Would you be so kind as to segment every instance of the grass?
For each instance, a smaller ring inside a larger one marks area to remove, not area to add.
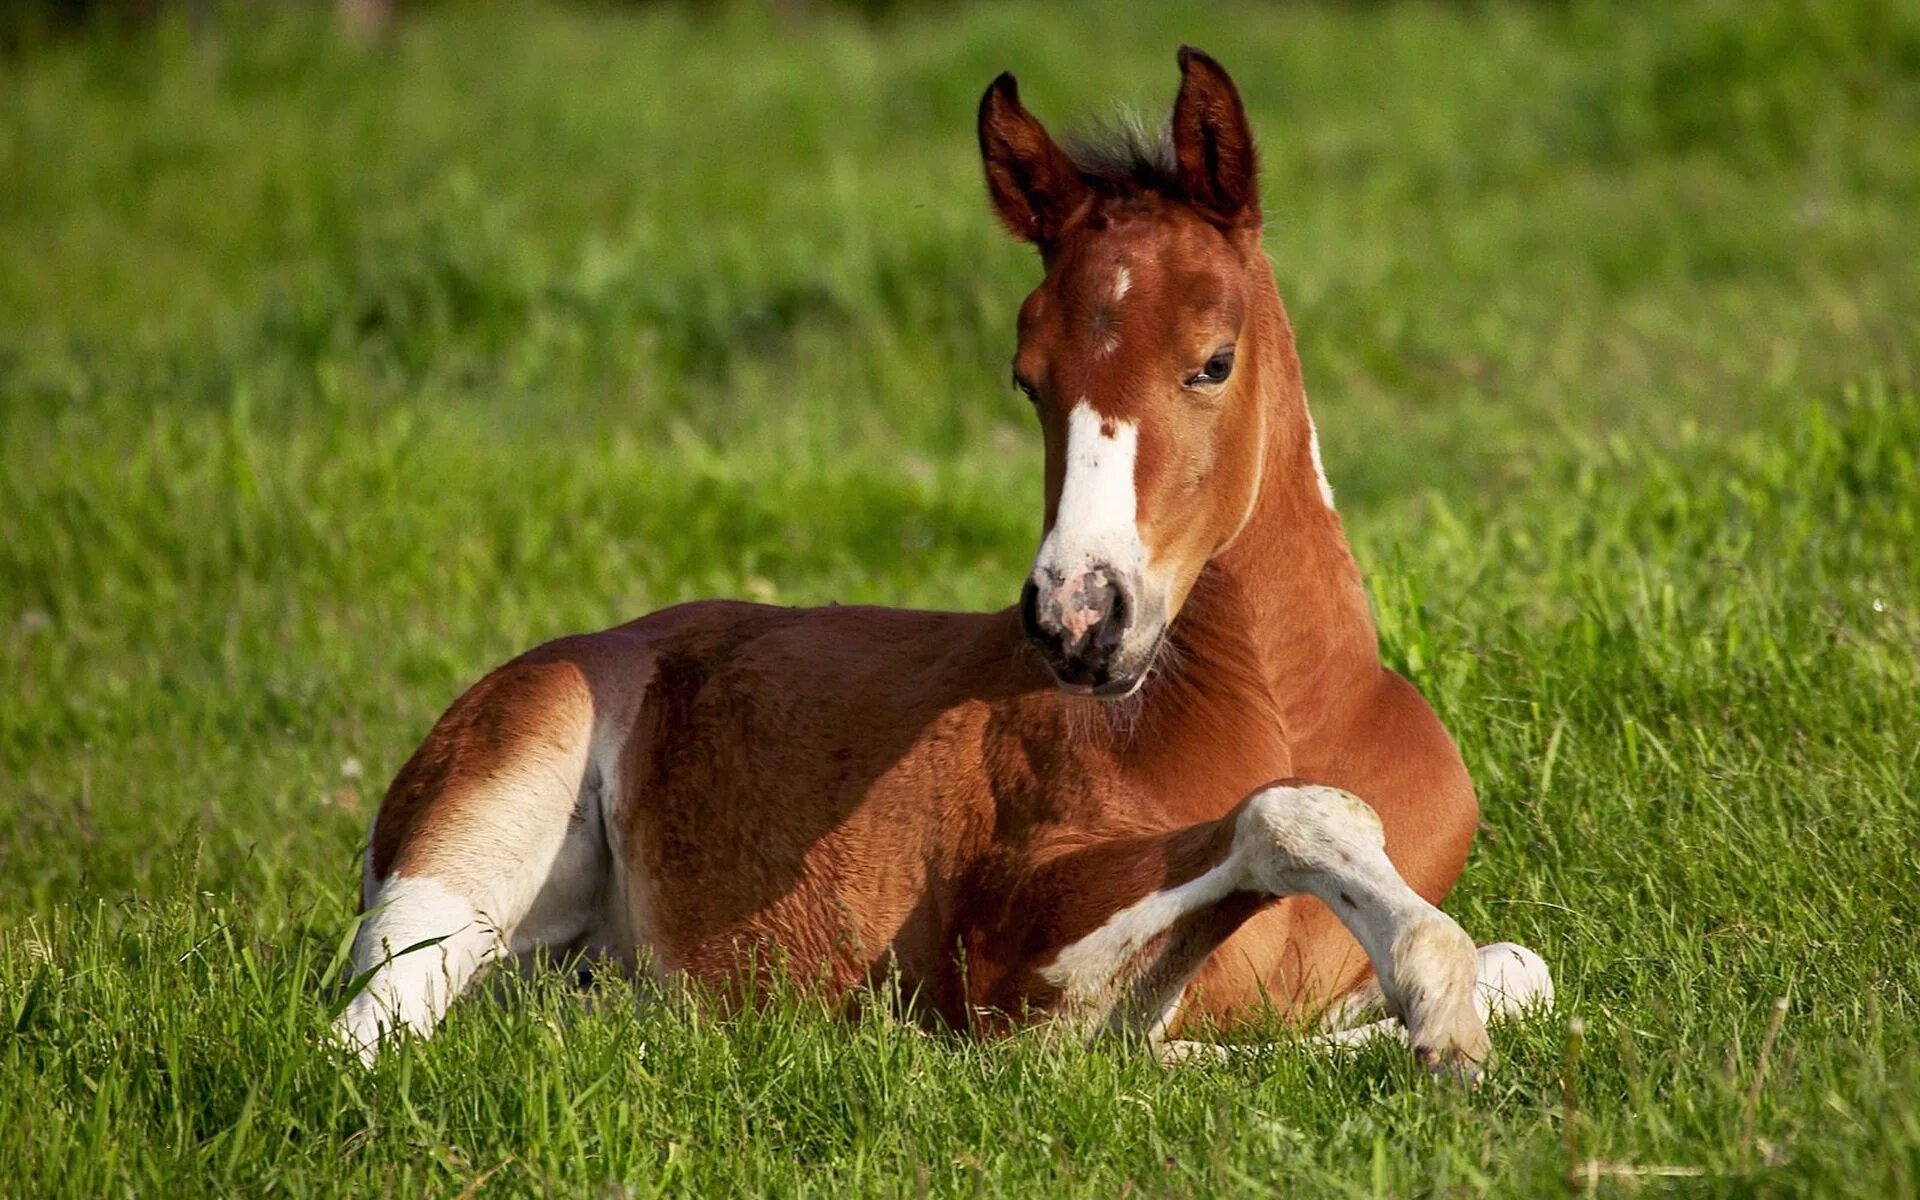
[[[252,13],[46,45],[0,67],[0,1194],[1498,1194],[1911,1195],[1920,1184],[1920,476],[1919,15],[1900,4],[1487,5],[1250,8],[984,7],[918,10],[434,7],[407,14],[391,46],[355,53],[306,17]],[[879,1016],[832,1021],[798,998],[719,1024],[672,997],[589,1007],[552,975],[457,1009],[442,1035],[358,1072],[320,1046],[354,900],[356,847],[386,779],[459,687],[528,644],[702,594],[976,607],[1009,603],[1038,529],[1038,449],[1005,373],[1014,309],[1036,269],[985,212],[969,128],[979,89],[1006,65],[1046,120],[1169,101],[1179,39],[1210,47],[1238,73],[1263,140],[1270,245],[1295,322],[1340,504],[1370,577],[1386,656],[1422,686],[1459,738],[1482,789],[1486,828],[1450,908],[1476,936],[1535,945],[1559,973],[1558,1015],[1495,1035],[1502,1067],[1473,1093],[1430,1082],[1388,1049],[1330,1060],[1284,1045],[1256,1061],[1165,1074],[1125,1047],[930,1039]]]

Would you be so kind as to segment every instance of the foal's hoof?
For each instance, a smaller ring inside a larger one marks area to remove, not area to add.
[[[1413,1038],[1415,1056],[1432,1074],[1463,1079],[1470,1083],[1478,1082],[1484,1074],[1490,1061],[1491,1043],[1484,1025],[1470,1010],[1466,1021],[1442,1033],[1432,1030],[1423,1031]]]
[[[1436,912],[1433,917],[1401,933],[1393,948],[1393,978],[1388,997],[1408,1031],[1416,1057],[1432,1072],[1476,1081],[1483,1074],[1491,1052],[1490,1038],[1475,1003],[1478,970],[1476,949],[1471,939],[1454,921]]]

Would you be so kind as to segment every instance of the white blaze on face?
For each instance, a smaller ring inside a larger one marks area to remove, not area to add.
[[[1036,555],[1035,568],[1062,580],[1074,578],[1098,563],[1125,577],[1137,580],[1145,567],[1146,553],[1138,531],[1135,479],[1138,429],[1133,422],[1105,420],[1084,400],[1071,411],[1068,424],[1064,480],[1054,524]]]

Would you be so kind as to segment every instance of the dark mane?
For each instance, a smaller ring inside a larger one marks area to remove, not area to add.
[[[1170,129],[1165,125],[1149,130],[1138,119],[1123,114],[1068,135],[1062,145],[1071,160],[1097,191],[1109,194],[1127,194],[1141,191],[1178,196],[1177,169]]]

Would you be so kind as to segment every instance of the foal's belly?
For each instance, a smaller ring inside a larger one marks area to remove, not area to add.
[[[677,794],[640,800],[638,855],[645,864],[631,875],[646,895],[628,897],[647,910],[651,949],[661,966],[723,993],[736,992],[742,982],[785,979],[832,996],[876,980],[897,964],[908,987],[934,986],[944,925],[944,885],[923,850],[926,827],[883,798],[828,807],[807,817],[769,812],[763,827],[752,828],[719,805],[692,804]]]
[[[1008,678],[1008,637],[1019,635],[1002,617],[867,610],[744,610],[759,626],[730,646],[724,624],[731,610],[682,616],[652,646],[646,691],[620,755],[614,851],[621,860],[629,925],[659,966],[729,996],[779,977],[833,994],[875,981],[896,966],[907,988],[946,988],[952,967],[947,937],[957,888],[969,857],[992,836],[994,803],[981,747],[1000,701],[1040,681]]]

